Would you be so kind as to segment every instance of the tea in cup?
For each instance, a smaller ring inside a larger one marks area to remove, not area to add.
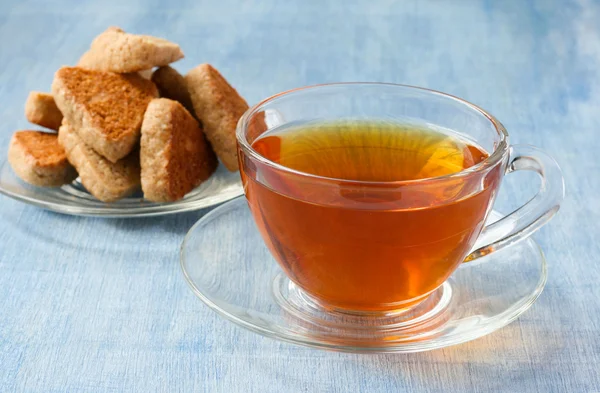
[[[476,106],[454,97],[430,90],[398,85],[349,83],[324,85],[298,89],[272,97],[251,108],[239,122],[237,134],[241,175],[248,204],[263,239],[289,279],[324,308],[353,313],[389,312],[407,309],[420,302],[444,283],[462,262],[475,259],[527,236],[555,212],[562,198],[562,177],[555,161],[538,149],[522,146],[509,147],[507,131],[495,118]],[[495,224],[484,227],[504,175],[516,169],[532,169],[543,176],[543,187],[532,201]]]

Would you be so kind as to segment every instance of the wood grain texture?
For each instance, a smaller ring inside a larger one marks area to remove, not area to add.
[[[421,354],[365,356],[324,352],[283,344],[249,333],[218,317],[194,297],[184,282],[178,262],[178,248],[187,230],[204,212],[150,219],[112,220],[70,217],[43,211],[0,196],[0,391],[13,392],[137,391],[272,392],[451,392],[600,392],[600,286],[599,247],[600,196],[600,3],[592,0],[548,1],[347,1],[342,2],[302,1],[135,1],[107,0],[101,2],[26,0],[0,3],[0,119],[0,157],[3,161],[12,131],[29,127],[23,116],[23,105],[30,90],[48,91],[55,71],[62,65],[74,64],[95,36],[110,25],[119,25],[127,31],[162,36],[180,44],[187,57],[174,65],[183,72],[202,62],[213,63],[251,104],[276,92],[308,84],[337,81],[383,81],[425,86],[464,97],[494,113],[510,131],[512,143],[532,143],[550,152],[563,167],[568,195],[558,216],[535,236],[545,251],[550,267],[548,286],[534,307],[518,320],[494,334],[460,346]],[[497,206],[506,210],[527,199],[536,190],[534,178],[516,174],[507,177]]]

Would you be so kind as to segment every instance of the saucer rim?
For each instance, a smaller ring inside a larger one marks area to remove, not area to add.
[[[282,332],[275,333],[266,328],[251,323],[227,311],[202,293],[189,275],[185,267],[184,249],[195,229],[206,221],[210,221],[229,210],[237,209],[245,197],[236,197],[215,208],[198,220],[187,232],[180,246],[180,265],[186,282],[193,292],[202,302],[219,315],[241,327],[265,337],[306,347],[342,352],[357,353],[414,353],[440,349],[468,342],[480,338],[498,330],[512,323],[535,303],[544,290],[548,277],[548,270],[546,257],[540,245],[530,237],[521,240],[509,247],[516,247],[522,242],[529,242],[538,253],[541,266],[541,273],[534,290],[525,298],[517,302],[511,307],[512,311],[499,320],[477,329],[471,334],[467,334],[451,341],[452,337],[447,340],[425,341],[414,343],[389,344],[384,346],[357,346],[326,342],[313,338],[309,340]],[[460,265],[457,270],[478,266],[484,261],[476,263],[471,262]],[[497,211],[492,210],[489,216],[502,216]]]
[[[82,205],[60,203],[46,200],[40,197],[33,197],[24,195],[5,188],[2,181],[0,181],[0,194],[17,201],[53,212],[75,216],[113,218],[120,218],[143,217],[160,216],[193,211],[218,205],[242,196],[244,192],[241,180],[230,190],[222,191],[193,200],[185,200],[169,203],[157,204],[149,206],[129,207],[108,206],[102,207],[93,207]],[[4,171],[8,165],[8,161],[4,160],[0,162],[0,174]],[[22,182],[14,173],[11,168],[7,168],[19,182]],[[36,186],[30,185],[31,187],[42,188]]]

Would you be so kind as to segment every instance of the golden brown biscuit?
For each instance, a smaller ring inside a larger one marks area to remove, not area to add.
[[[151,79],[154,82],[158,89],[160,97],[162,97],[177,101],[183,105],[193,116],[196,116],[194,110],[189,92],[186,85],[184,77],[176,70],[169,66],[164,66],[155,70]]]
[[[185,77],[186,84],[188,88],[196,114],[202,122],[206,135],[218,157],[230,171],[238,171],[237,146],[235,133],[238,120],[248,108],[248,104],[214,67],[208,64],[202,64],[191,70]]]
[[[68,162],[65,151],[58,142],[56,134],[37,131],[24,130],[16,132],[13,136],[9,145],[8,160],[15,173],[23,180],[33,185],[47,187],[57,187],[71,182],[78,176],[75,170]]]
[[[61,124],[63,116],[56,104],[52,95],[50,94],[34,91],[32,91],[28,97],[25,106],[25,116],[29,122],[57,131]]]
[[[152,100],[144,116],[140,149],[141,177],[142,188],[145,198],[152,201],[163,202],[179,200],[209,177],[215,170],[218,164],[217,158],[211,149],[196,119],[178,102],[164,98]]]
[[[139,156],[137,150],[125,158],[115,163],[110,162],[85,144],[67,121],[63,121],[58,134],[59,143],[64,147],[68,160],[77,170],[82,183],[87,190],[96,198],[105,202],[112,202],[127,196],[139,189],[140,180]]]
[[[151,69],[146,69],[148,70],[139,71],[138,73],[142,78],[150,80],[153,74],[153,70]]]
[[[108,72],[95,71],[74,67],[63,67],[57,71],[52,86],[54,97],[57,105],[69,123],[76,131],[84,142],[98,153],[112,162],[116,162],[129,154],[138,143],[143,115],[149,102],[157,96],[158,92],[154,84],[136,74],[119,74]]]
[[[163,66],[178,60],[185,56],[178,45],[167,40],[150,36],[130,34],[117,27],[110,27],[94,39],[89,50],[79,59],[78,66],[88,69],[121,73],[128,73],[146,70],[158,66]]]

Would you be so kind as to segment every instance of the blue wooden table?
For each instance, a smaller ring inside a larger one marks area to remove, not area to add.
[[[600,225],[600,2],[596,1],[362,1],[184,1],[106,0],[88,3],[81,1],[0,1],[0,159],[4,159],[10,135],[15,130],[30,127],[24,119],[23,106],[29,90],[49,90],[54,71],[63,64],[74,64],[94,36],[112,24],[133,32],[162,36],[181,44],[187,57],[176,66],[184,72],[200,62],[212,62],[251,103],[283,90],[309,84],[338,81],[384,81],[424,86],[458,95],[489,110],[505,124],[514,143],[533,143],[555,156],[564,170],[568,195],[557,218],[535,235],[549,261],[549,281],[539,301],[516,322],[486,337],[456,347],[410,355],[359,355],[324,352],[277,342],[253,334],[224,321],[196,299],[183,280],[178,261],[178,248],[187,230],[205,211],[160,218],[117,220],[72,217],[54,214],[0,196],[0,391],[54,392],[79,391],[117,392],[134,391],[312,392],[316,391],[415,392],[589,392],[600,391]],[[507,211],[530,197],[538,185],[527,175],[507,176],[497,207]]]

